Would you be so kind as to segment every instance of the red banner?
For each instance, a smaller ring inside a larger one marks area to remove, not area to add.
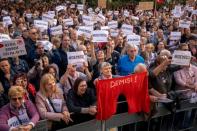
[[[109,119],[112,115],[116,113],[117,104],[118,96],[122,93],[126,98],[128,105],[128,112],[131,113],[144,112],[148,113],[150,109],[150,100],[148,92],[148,81],[147,74],[145,73],[139,73],[141,74],[136,74],[124,77],[115,78],[106,80],[100,80],[98,81],[96,86],[97,90],[97,108],[98,110],[96,118],[99,120],[105,120]]]

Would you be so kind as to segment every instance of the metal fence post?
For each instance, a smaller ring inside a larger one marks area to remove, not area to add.
[[[101,123],[101,131],[106,131],[106,121],[102,120]]]

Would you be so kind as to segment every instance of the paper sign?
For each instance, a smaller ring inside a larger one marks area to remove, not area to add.
[[[139,45],[140,43],[140,36],[138,35],[127,35],[127,40],[128,44],[134,44]]]
[[[88,11],[89,13],[94,11],[93,10],[92,8],[88,8]]]
[[[181,6],[175,6],[175,9],[173,11],[173,16],[177,18],[181,17],[182,15]]]
[[[62,27],[62,25],[58,25],[60,26],[52,27],[51,30],[51,34],[54,35],[59,35],[63,34]]]
[[[30,19],[31,17],[32,19],[32,15],[33,14],[30,13],[26,14],[26,17]]]
[[[105,8],[106,8],[106,0],[98,0],[98,7]]]
[[[72,9],[75,8],[75,4],[71,4],[70,8]]]
[[[102,25],[101,30],[107,30],[108,32],[109,28],[108,26],[103,26]]]
[[[63,19],[63,21],[66,26],[70,26],[74,25],[73,19],[71,18],[67,19]]]
[[[6,16],[4,17],[3,18],[3,22],[5,26],[7,26],[12,25],[12,21],[10,17],[11,16]]]
[[[26,55],[27,54],[25,46],[24,41],[20,39],[15,39],[17,40],[12,40],[0,42],[0,58],[6,58],[16,56]]]
[[[54,15],[55,17],[55,11],[48,11],[49,16],[50,15]]]
[[[132,25],[124,24],[123,23],[121,30],[122,28],[122,30],[125,35],[129,35],[133,33],[133,26]]]
[[[82,64],[85,62],[85,56],[83,51],[77,51],[75,52],[67,52],[68,63],[71,64],[81,65]]]
[[[92,21],[92,17],[90,16],[83,15],[82,18],[83,22],[85,25],[89,25],[93,23]]]
[[[192,15],[197,15],[197,10],[193,10],[192,13]]]
[[[181,51],[175,50],[173,54],[172,60],[171,64],[180,65],[184,65],[188,66],[190,64],[191,56],[191,52],[189,51]]]
[[[116,29],[118,26],[118,22],[116,21],[112,21],[108,22],[108,27],[111,29]]]
[[[53,21],[54,15],[44,14],[42,16],[42,20],[49,22]]]
[[[154,2],[139,2],[139,4],[138,9],[141,10],[152,10],[153,8]]]
[[[117,37],[119,34],[119,30],[115,30],[114,29],[110,30],[110,35],[113,37]]]
[[[48,22],[41,20],[34,20],[34,23],[35,27],[42,29],[43,29],[47,30],[48,28]]]
[[[130,13],[126,10],[124,12],[124,16],[127,17],[129,17]]]
[[[66,7],[59,5],[61,6],[57,6],[56,9],[56,11],[59,12],[60,10],[64,10],[65,8]]]
[[[4,34],[0,34],[0,42],[10,40],[12,39],[8,36],[10,35]]]
[[[102,30],[96,30],[92,32],[93,40],[93,42],[108,42],[108,31]]]
[[[42,43],[42,44],[44,48],[44,50],[51,51],[53,47],[53,44],[49,41],[43,40],[41,41],[36,41],[41,43]]]
[[[179,22],[179,27],[182,28],[190,28],[191,21],[187,21],[181,20]]]
[[[181,38],[181,32],[171,32],[170,35],[170,40],[180,40]]]
[[[119,11],[114,11],[114,15],[117,15],[115,16],[119,15]]]
[[[109,11],[108,10],[107,15],[112,15],[113,11]]]
[[[77,7],[78,10],[83,11],[84,9],[84,8],[83,4],[78,4]]]
[[[84,37],[90,38],[91,36],[91,32],[92,34],[93,28],[92,27],[84,26],[79,26],[77,33],[79,36],[84,35],[86,36]]]

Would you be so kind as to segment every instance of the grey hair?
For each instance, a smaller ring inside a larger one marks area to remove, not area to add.
[[[137,51],[137,53],[139,49],[137,45],[133,44],[128,44],[127,42],[127,50],[133,48],[135,48]]]
[[[136,65],[134,69],[134,73],[138,71],[140,66],[145,67],[143,68],[147,69],[147,66],[145,64],[141,63],[140,63]]]
[[[170,57],[171,56],[171,52],[169,50],[165,49],[161,50],[159,55],[161,56],[165,56]]]
[[[110,63],[106,62],[101,62],[103,63],[99,64],[99,70],[100,70],[104,67],[108,66],[112,66]]]

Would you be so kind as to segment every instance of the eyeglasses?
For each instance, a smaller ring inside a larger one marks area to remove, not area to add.
[[[136,52],[136,50],[130,50],[130,52]]]
[[[32,32],[33,33],[30,33],[34,35],[38,33],[36,32]]]
[[[21,101],[22,99],[22,97],[18,97],[14,98],[11,98],[12,101],[17,101],[17,100]]]

